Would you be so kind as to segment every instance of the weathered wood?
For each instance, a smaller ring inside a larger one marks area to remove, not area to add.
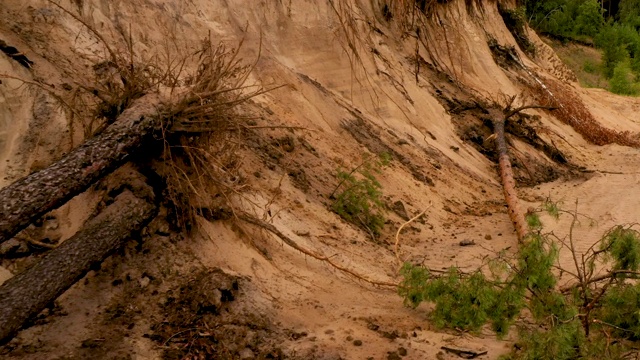
[[[140,230],[156,215],[156,206],[135,196],[130,191],[126,190],[115,198],[115,201],[97,216],[88,222],[84,228],[71,238],[65,241],[33,266],[5,282],[0,288],[0,343],[7,342],[31,319],[41,312],[44,308],[85,275],[92,264],[99,263],[131,237],[132,233]]]
[[[51,166],[27,176],[0,190],[0,243],[8,240],[31,223],[48,212],[59,207],[76,195],[84,191],[91,185],[126,162],[134,151],[140,147],[154,132],[159,126],[159,120],[156,115],[160,101],[157,95],[147,95],[137,100],[129,109],[123,112],[104,132],[82,144]]]
[[[496,146],[498,153],[498,160],[501,179],[505,200],[507,204],[508,213],[516,231],[519,242],[523,242],[528,232],[528,228],[524,214],[520,207],[514,178],[505,137],[505,123],[508,118],[516,113],[514,112],[509,112],[505,114],[501,111],[495,110],[491,112],[494,130]]]

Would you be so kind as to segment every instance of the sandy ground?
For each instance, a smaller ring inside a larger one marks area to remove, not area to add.
[[[401,233],[399,258],[441,270],[455,265],[466,271],[476,268],[483,258],[503,249],[515,250],[516,239],[505,211],[495,165],[459,133],[474,120],[447,107],[438,93],[449,89],[457,99],[479,98],[492,99],[525,91],[518,74],[496,64],[487,45],[486,33],[504,44],[515,44],[493,4],[481,12],[469,12],[461,0],[441,9],[439,25],[432,25],[432,58],[422,49],[419,55],[440,65],[458,85],[423,68],[416,83],[415,65],[407,59],[415,54],[415,40],[400,38],[397,27],[382,20],[377,9],[347,1],[366,22],[356,22],[359,61],[350,52],[341,12],[325,2],[249,1],[98,1],[62,2],[120,47],[122,29],[132,29],[139,54],[175,53],[194,48],[206,35],[233,44],[245,38],[241,55],[251,61],[261,52],[250,80],[263,86],[286,85],[255,99],[246,111],[258,117],[258,125],[297,126],[304,130],[265,129],[259,133],[268,148],[244,146],[238,151],[239,171],[246,185],[233,204],[262,218],[302,246],[331,257],[334,261],[375,282],[398,283],[399,262],[394,250],[396,230],[408,218],[428,208],[425,216]],[[514,335],[499,341],[488,329],[475,334],[435,329],[428,321],[429,306],[407,309],[393,287],[374,286],[290,248],[271,233],[240,221],[199,219],[200,229],[187,237],[168,230],[161,215],[142,236],[142,242],[133,241],[63,295],[51,309],[1,351],[4,357],[19,359],[157,359],[173,347],[192,346],[218,330],[241,335],[226,338],[230,358],[267,358],[268,350],[281,349],[269,358],[334,359],[457,359],[455,355],[441,351],[441,345],[488,352],[483,359],[494,359],[511,349]],[[587,168],[589,173],[563,172],[558,179],[520,189],[525,207],[538,205],[546,196],[570,206],[578,199],[580,211],[598,221],[595,227],[579,226],[578,250],[584,250],[612,225],[637,221],[640,179],[638,150],[614,145],[599,147],[587,144],[578,134],[545,113],[530,111],[552,135],[547,135],[576,167]],[[62,83],[91,82],[91,65],[105,55],[101,45],[82,25],[45,1],[4,1],[0,11],[0,38],[18,48],[37,64],[31,71],[0,53],[0,73],[28,80],[42,80],[59,88]],[[19,80],[2,78],[0,97],[0,187],[55,160],[80,139],[81,132],[43,90],[25,88]],[[392,152],[396,158],[378,177],[390,208],[384,232],[376,241],[329,210],[328,196],[337,184],[336,170],[356,167],[366,155],[382,151]],[[208,326],[185,332],[195,337],[185,340],[183,334],[166,335],[162,330],[187,295],[188,286],[201,271],[218,268],[236,277],[239,285],[235,299]],[[572,85],[602,125],[619,130],[640,131],[638,100]],[[75,233],[105,192],[94,188],[53,213],[58,238],[63,240]],[[571,78],[548,47],[537,40],[543,55],[524,61],[540,73],[565,79]],[[546,166],[553,163],[530,146],[514,139],[520,158]],[[1,268],[15,273],[35,259],[2,259]],[[562,235],[569,223],[542,217],[548,229]],[[278,144],[285,138],[293,139],[291,148],[283,151]],[[461,241],[474,241],[474,246],[460,246]]]

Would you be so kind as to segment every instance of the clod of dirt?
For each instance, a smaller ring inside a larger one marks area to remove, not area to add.
[[[238,300],[240,296],[240,279],[225,273],[219,269],[198,271],[179,288],[171,291],[174,295],[168,297],[162,306],[165,317],[152,326],[154,333],[150,338],[165,348],[164,359],[206,358],[225,359],[281,359],[285,356],[280,348],[283,338],[304,337],[306,333],[296,333],[282,334],[273,329],[267,317],[262,314],[248,312]]]
[[[399,201],[394,202],[390,207],[392,211],[393,211],[404,220],[407,221],[410,219],[408,215],[404,205],[403,202],[398,200]]]
[[[409,170],[414,179],[431,187],[435,186],[433,180],[426,173],[422,166],[416,164],[416,159],[410,159],[386,144],[379,131],[374,128],[371,124],[365,121],[357,112],[353,111],[351,113],[356,118],[348,121],[343,121],[342,126],[356,141],[364,146],[371,152],[377,155],[387,154],[399,162]]]
[[[295,141],[293,137],[291,136],[286,136],[276,140],[273,144],[275,146],[281,147],[284,151],[289,152],[293,152],[295,149]]]
[[[253,359],[255,358],[255,354],[254,353],[251,349],[247,348],[243,348],[239,353],[239,359],[244,360]]]
[[[84,348],[97,348],[101,346],[104,340],[98,339],[87,339],[83,341],[82,342],[81,346]]]
[[[289,169],[287,173],[291,179],[293,185],[304,192],[308,191],[311,185],[307,178],[305,170],[302,166],[298,165]]]
[[[387,360],[399,360],[401,359],[400,355],[396,352],[388,352]]]

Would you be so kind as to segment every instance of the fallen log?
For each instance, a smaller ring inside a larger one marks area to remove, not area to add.
[[[523,242],[528,234],[528,228],[524,213],[520,207],[511,162],[509,157],[505,134],[505,122],[512,116],[526,109],[536,108],[551,109],[555,108],[545,106],[531,105],[524,106],[514,109],[510,106],[516,97],[510,99],[508,106],[502,111],[495,109],[490,110],[495,138],[501,180],[503,188],[503,192],[507,206],[509,216],[515,229],[519,242]]]
[[[86,274],[92,264],[100,263],[110,254],[121,246],[134,233],[142,229],[156,214],[156,206],[135,196],[130,191],[126,190],[116,197],[114,202],[98,215],[87,223],[85,227],[71,238],[65,241],[33,266],[5,282],[0,288],[0,344],[9,341],[29,320],[38,315],[41,311]]]
[[[156,95],[147,95],[134,102],[132,106],[123,112],[104,132],[80,145],[54,164],[19,180],[0,190],[0,243],[7,241],[31,223],[50,211],[56,209],[78,194],[84,191],[94,183],[126,162],[134,151],[142,145],[154,132],[159,126],[160,121],[157,117],[157,108],[160,104],[160,97]]]

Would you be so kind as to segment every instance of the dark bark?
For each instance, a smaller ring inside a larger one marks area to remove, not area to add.
[[[91,265],[102,262],[107,256],[122,245],[134,233],[142,229],[156,214],[156,206],[135,196],[130,191],[126,190],[116,197],[115,201],[97,216],[91,220],[75,235],[63,243],[30,268],[10,279],[0,287],[0,343],[7,342],[31,319],[41,312],[44,308],[85,275]]]
[[[87,141],[49,167],[23,178],[0,190],[0,243],[8,240],[31,223],[46,213],[61,206],[76,195],[84,191],[91,185],[126,162],[134,150],[138,149],[154,132],[159,126],[159,121],[156,115],[159,98],[154,95],[147,95],[137,101],[120,115],[115,122],[99,135]]]

